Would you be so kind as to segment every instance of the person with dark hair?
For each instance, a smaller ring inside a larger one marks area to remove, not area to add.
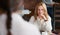
[[[40,33],[37,27],[32,24],[30,24],[30,23],[23,20],[21,16],[17,13],[15,12],[19,11],[20,3],[21,0],[0,0],[0,35],[40,35]],[[12,4],[12,2],[13,2],[13,3]]]

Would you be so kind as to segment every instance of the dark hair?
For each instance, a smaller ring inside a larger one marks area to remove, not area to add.
[[[8,32],[7,35],[11,35],[10,28],[11,30],[11,20],[12,20],[11,16],[11,12],[15,10],[15,11],[20,7],[18,7],[20,2],[17,3],[17,0],[4,0],[0,0],[0,9],[3,9],[5,13],[6,10],[7,14],[6,26]],[[13,1],[13,5],[11,2]],[[19,1],[21,0],[18,0]],[[15,5],[16,5],[16,6],[15,7]]]
[[[2,12],[5,12],[6,10],[7,14],[6,26],[8,32],[7,35],[11,35],[10,31],[11,27],[11,16],[10,7],[8,2],[10,1],[7,0],[0,0],[0,9],[1,9],[5,10]]]

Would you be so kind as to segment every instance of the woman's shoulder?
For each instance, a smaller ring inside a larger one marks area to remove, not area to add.
[[[31,18],[34,18],[34,16],[31,16]]]
[[[22,19],[22,15],[21,17],[18,13],[13,13],[12,15],[12,19],[18,20]]]
[[[32,15],[30,19],[33,19],[34,21],[35,17],[33,16]]]
[[[51,20],[51,18],[48,14],[48,19]]]
[[[24,22],[24,19],[22,18],[23,17],[18,14],[18,13],[14,13],[13,15],[12,13],[12,21],[15,25],[15,23],[20,24]]]
[[[34,22],[35,18],[36,17],[32,16],[31,17],[29,21],[30,22]]]

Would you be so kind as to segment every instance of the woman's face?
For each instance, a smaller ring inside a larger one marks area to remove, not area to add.
[[[43,15],[44,14],[44,10],[43,6],[39,6],[38,9],[38,15]]]

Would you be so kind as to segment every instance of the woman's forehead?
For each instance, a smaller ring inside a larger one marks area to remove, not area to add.
[[[38,9],[43,9],[43,6],[38,6]]]

